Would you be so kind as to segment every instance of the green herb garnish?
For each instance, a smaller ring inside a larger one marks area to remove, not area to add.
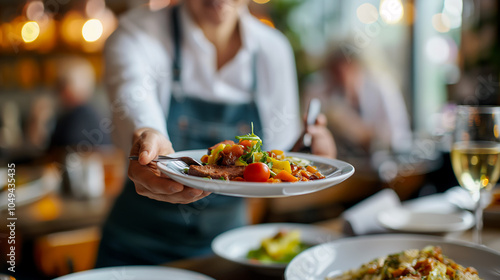
[[[253,144],[249,151],[247,151],[241,156],[239,160],[245,163],[251,163],[255,162],[254,152],[255,153],[262,153],[262,141],[260,137],[254,134],[253,121],[251,124],[251,133],[241,136],[236,136],[235,138],[241,141],[242,140],[248,140],[254,142],[255,140],[255,144]]]

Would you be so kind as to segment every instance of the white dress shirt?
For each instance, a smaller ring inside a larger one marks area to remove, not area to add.
[[[182,6],[180,16],[183,40],[182,47],[182,86],[184,94],[210,101],[234,104],[251,102],[252,64],[253,55],[257,54],[257,92],[255,98],[262,124],[263,140],[266,149],[290,149],[300,133],[301,127],[298,99],[297,79],[292,49],[286,38],[279,32],[265,25],[251,15],[245,7],[240,12],[240,32],[242,39],[242,47],[233,59],[217,71],[216,49],[205,37],[202,31],[191,18],[185,6]],[[126,152],[130,151],[133,130],[144,127],[151,127],[167,135],[166,123],[171,95],[173,45],[171,33],[171,14],[170,9],[151,11],[141,7],[128,12],[120,18],[119,28],[108,38],[105,49],[106,72],[105,77],[110,98],[114,127],[113,133],[116,144]]]

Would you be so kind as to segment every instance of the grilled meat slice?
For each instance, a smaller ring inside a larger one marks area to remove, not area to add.
[[[193,176],[204,177],[209,177],[214,179],[218,179],[223,178],[226,180],[232,180],[238,177],[243,177],[245,166],[227,166],[209,165],[199,166],[191,165],[189,168],[188,174]]]

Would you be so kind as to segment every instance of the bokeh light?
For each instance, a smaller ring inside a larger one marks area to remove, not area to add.
[[[33,21],[28,21],[23,25],[21,33],[23,41],[27,43],[31,43],[37,39],[40,33],[40,28],[37,22]]]
[[[443,13],[447,16],[449,20],[450,28],[457,28],[461,26],[462,24],[463,0],[445,0],[444,2]]]
[[[389,24],[396,24],[402,19],[404,15],[404,9],[401,0],[382,0],[380,3],[380,15],[383,21]]]
[[[356,13],[358,18],[362,23],[369,24],[376,22],[378,19],[378,12],[377,8],[373,5],[369,3],[364,3],[357,8]]]
[[[82,35],[86,42],[92,42],[96,41],[102,36],[103,32],[103,26],[100,20],[96,19],[91,19],[87,21],[86,21],[82,28]]]
[[[44,5],[42,1],[31,1],[33,2],[29,2],[26,6],[26,16],[28,20],[34,21],[39,20],[44,14]]]
[[[82,37],[81,33],[83,25],[85,21],[83,17],[79,12],[75,11],[68,11],[65,15],[61,23],[61,31],[62,39],[69,45],[74,47],[79,46]]]
[[[436,31],[437,30],[439,32],[444,33],[448,32],[450,29],[450,21],[448,17],[446,14],[440,13],[436,14],[432,17],[432,24]]]
[[[432,36],[427,42],[425,46],[425,52],[429,60],[437,64],[441,64],[444,63],[449,60],[450,54],[451,52],[450,47],[447,41],[441,36]]]

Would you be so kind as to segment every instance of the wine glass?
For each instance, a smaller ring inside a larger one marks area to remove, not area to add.
[[[481,192],[490,191],[498,180],[500,175],[500,107],[480,106],[458,106],[451,150],[451,160],[453,169],[460,186],[468,190],[474,203],[474,212],[476,224],[473,233],[473,241],[478,244],[482,244],[481,235],[483,223],[482,218],[484,205],[481,202]]]

